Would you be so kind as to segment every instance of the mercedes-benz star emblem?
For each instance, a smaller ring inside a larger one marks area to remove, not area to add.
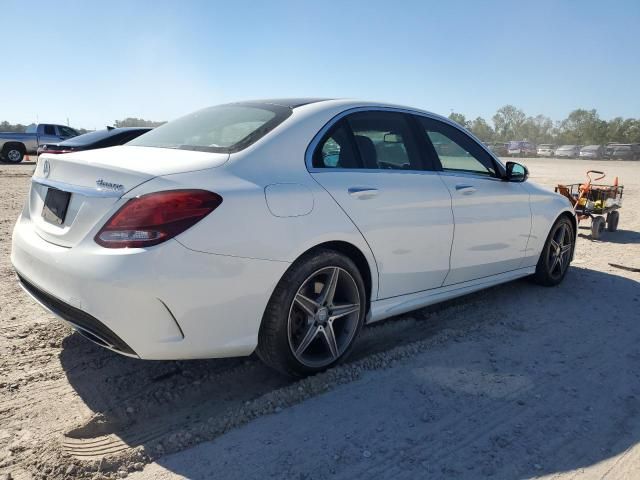
[[[45,159],[43,165],[43,176],[46,178],[48,178],[50,174],[51,167],[50,165],[50,161],[47,159]]]

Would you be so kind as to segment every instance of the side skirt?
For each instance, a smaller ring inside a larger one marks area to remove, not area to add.
[[[394,316],[471,293],[500,284],[515,280],[535,273],[535,265],[470,281],[396,297],[371,302],[371,309],[366,323],[373,323]]]

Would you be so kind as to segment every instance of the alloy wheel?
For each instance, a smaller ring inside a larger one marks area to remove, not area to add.
[[[19,161],[21,159],[22,155],[20,151],[16,149],[12,149],[7,152],[7,158],[9,161],[14,163]]]
[[[551,277],[558,278],[564,274],[570,262],[572,249],[572,233],[565,223],[561,223],[551,237],[548,251],[547,262],[548,271]]]
[[[308,367],[322,368],[336,361],[348,348],[358,328],[362,305],[357,285],[350,273],[339,267],[331,266],[320,269],[309,276],[297,291],[289,310],[288,325],[289,345],[294,356],[299,362]]]

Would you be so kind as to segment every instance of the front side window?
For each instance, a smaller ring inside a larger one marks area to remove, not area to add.
[[[497,177],[495,163],[490,155],[468,136],[456,128],[445,123],[420,116],[419,121],[428,140],[432,145],[444,171],[455,171]]]
[[[417,151],[407,119],[403,114],[391,112],[373,111],[353,113],[343,119],[334,126],[320,143],[314,154],[313,167],[322,168],[415,170],[420,169]]]
[[[247,147],[265,135],[287,118],[291,113],[291,109],[279,105],[242,103],[216,106],[201,110],[167,123],[150,131],[146,134],[131,141],[127,145],[226,153],[232,153]]]

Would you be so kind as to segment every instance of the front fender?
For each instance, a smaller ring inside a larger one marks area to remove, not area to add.
[[[556,220],[565,212],[575,219],[575,215],[569,200],[565,197],[531,182],[524,182],[524,186],[530,195],[531,219],[531,230],[524,261],[522,265],[523,267],[536,265],[541,253],[550,230]],[[573,226],[578,226],[575,222]]]

